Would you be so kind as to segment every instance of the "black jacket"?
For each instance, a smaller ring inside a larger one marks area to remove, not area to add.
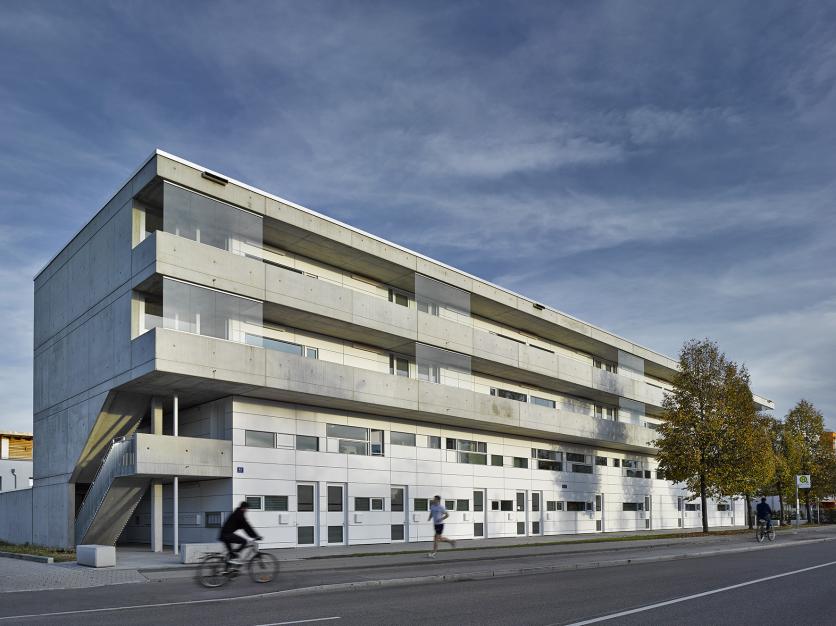
[[[244,510],[240,507],[233,511],[229,516],[221,529],[220,536],[222,537],[227,534],[235,533],[235,531],[243,529],[249,537],[256,538],[258,535],[249,524],[246,519]]]

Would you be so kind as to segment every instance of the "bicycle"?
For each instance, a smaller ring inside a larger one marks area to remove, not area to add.
[[[259,550],[257,541],[248,541],[239,555],[243,565],[238,566],[229,563],[227,555],[221,552],[208,553],[203,559],[198,569],[197,578],[198,582],[208,588],[220,587],[238,576],[241,570],[246,567],[253,582],[260,583],[267,583],[273,580],[279,570],[278,560],[274,555]],[[242,557],[249,552],[246,560]]]
[[[766,520],[759,519],[755,531],[755,537],[758,543],[762,543],[765,536],[769,541],[773,541],[775,537],[775,532],[774,527],[771,523],[767,526]]]

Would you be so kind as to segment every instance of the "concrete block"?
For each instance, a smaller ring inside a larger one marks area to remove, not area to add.
[[[225,552],[225,547],[223,543],[219,542],[211,542],[207,543],[184,543],[180,544],[180,548],[181,562],[185,564],[192,564],[200,562],[206,554],[214,552]]]
[[[78,564],[90,567],[98,568],[105,567],[113,567],[116,563],[116,550],[114,546],[98,545],[78,545],[76,548],[77,560]]]

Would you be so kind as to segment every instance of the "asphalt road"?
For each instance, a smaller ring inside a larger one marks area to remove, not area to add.
[[[779,624],[827,620],[836,583],[836,541],[692,559],[466,582],[429,584],[288,596],[271,592],[259,597],[235,597],[230,594],[262,593],[265,589],[241,578],[219,592],[200,589],[187,580],[121,585],[91,589],[3,595],[0,607],[0,624],[196,624],[272,625],[297,623],[326,624],[567,624],[580,623],[635,624]]]

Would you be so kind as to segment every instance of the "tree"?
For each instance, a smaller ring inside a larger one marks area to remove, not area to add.
[[[811,403],[803,399],[785,416],[784,429],[787,468],[792,479],[791,486],[795,487],[794,474],[811,474],[812,488],[803,490],[803,496],[808,522],[811,518],[811,498],[831,495],[834,490],[833,480],[836,475],[836,459],[831,448],[826,445],[823,439],[824,429],[823,414]]]
[[[673,391],[666,395],[663,403],[664,419],[659,428],[659,436],[653,444],[659,449],[657,457],[660,468],[671,481],[684,482],[690,491],[700,495],[703,531],[708,533],[707,498],[744,494],[749,496],[761,485],[768,481],[774,470],[774,462],[770,451],[768,423],[758,412],[749,387],[749,375],[745,368],[727,360],[715,341],[706,340],[690,340],[684,344],[679,356],[679,370],[673,379]]]

